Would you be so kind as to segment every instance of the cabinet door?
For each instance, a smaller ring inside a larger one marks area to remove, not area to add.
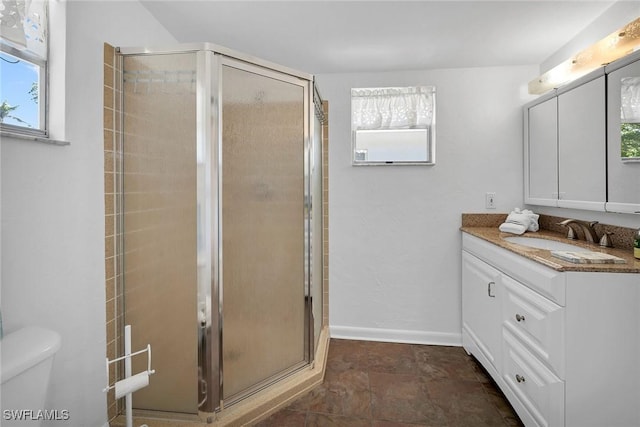
[[[558,124],[557,107],[557,98],[554,97],[529,108],[525,112],[528,124],[526,128],[525,143],[525,202],[537,205],[557,206],[558,188],[557,128]]]
[[[463,251],[462,260],[462,310],[463,332],[468,334],[482,354],[475,356],[482,362],[486,359],[492,366],[485,366],[490,372],[499,369],[501,354],[501,308],[500,304],[502,290],[500,281],[501,273],[497,270],[469,253]],[[473,353],[473,349],[468,349]]]
[[[608,198],[606,207],[607,211],[627,213],[640,213],[640,148],[640,94],[640,60],[607,74],[607,113],[608,117],[607,154]]]
[[[562,207],[604,211],[606,195],[606,162],[605,158],[606,142],[605,78],[604,75],[558,95],[558,183],[559,189],[558,206]]]

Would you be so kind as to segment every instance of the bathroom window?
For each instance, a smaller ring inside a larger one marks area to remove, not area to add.
[[[33,0],[29,2],[12,0],[0,0],[0,130],[5,134],[20,136],[47,137],[47,53],[48,49],[47,40],[48,2],[44,0]]]
[[[417,86],[413,87],[356,88],[351,90],[352,122],[352,165],[435,165],[435,86]]]

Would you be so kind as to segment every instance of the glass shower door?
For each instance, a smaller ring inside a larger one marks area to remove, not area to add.
[[[308,353],[306,349],[308,325],[305,314],[305,295],[308,249],[305,239],[305,149],[308,112],[305,108],[305,98],[308,94],[307,82],[290,76],[265,70],[259,67],[224,59],[221,72],[221,130],[222,260],[221,283],[223,323],[222,330],[222,364],[223,400],[227,405],[308,362]]]
[[[197,382],[198,378],[197,351],[197,223],[196,90],[196,53],[158,55],[134,55],[124,57],[123,114],[122,179],[122,240],[123,246],[124,318],[117,321],[132,325],[132,349],[137,350],[151,343],[155,373],[150,378],[150,385],[136,392],[134,402],[135,408],[197,414]],[[132,358],[134,374],[147,369],[146,357]]]

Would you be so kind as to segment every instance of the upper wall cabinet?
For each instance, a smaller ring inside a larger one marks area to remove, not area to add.
[[[613,63],[606,67],[608,88],[607,97],[607,172],[608,200],[606,206],[607,211],[626,213],[640,213],[640,51],[634,54]]]
[[[525,203],[531,204],[604,211],[606,196],[605,174],[606,166],[605,160],[606,146],[605,83],[604,70],[601,69],[582,78],[567,86],[548,94],[525,106],[524,111],[525,130],[524,134],[525,172]]]
[[[525,176],[525,202],[530,204],[552,206],[557,206],[558,191],[557,126],[558,114],[556,97],[554,93],[549,96],[540,97],[535,104],[531,104],[524,109],[525,132],[524,137],[525,144],[524,151],[525,160],[524,164]]]
[[[558,203],[559,207],[604,211],[606,198],[606,187],[604,178],[606,173],[606,163],[605,159],[606,145],[605,75],[601,68],[596,74],[590,74],[586,81],[580,80],[557,91],[558,97],[558,186],[559,190]]]

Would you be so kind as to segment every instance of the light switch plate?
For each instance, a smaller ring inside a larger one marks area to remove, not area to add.
[[[496,209],[496,199],[495,201],[496,193],[494,192],[487,192],[485,195],[485,208],[488,209]]]

